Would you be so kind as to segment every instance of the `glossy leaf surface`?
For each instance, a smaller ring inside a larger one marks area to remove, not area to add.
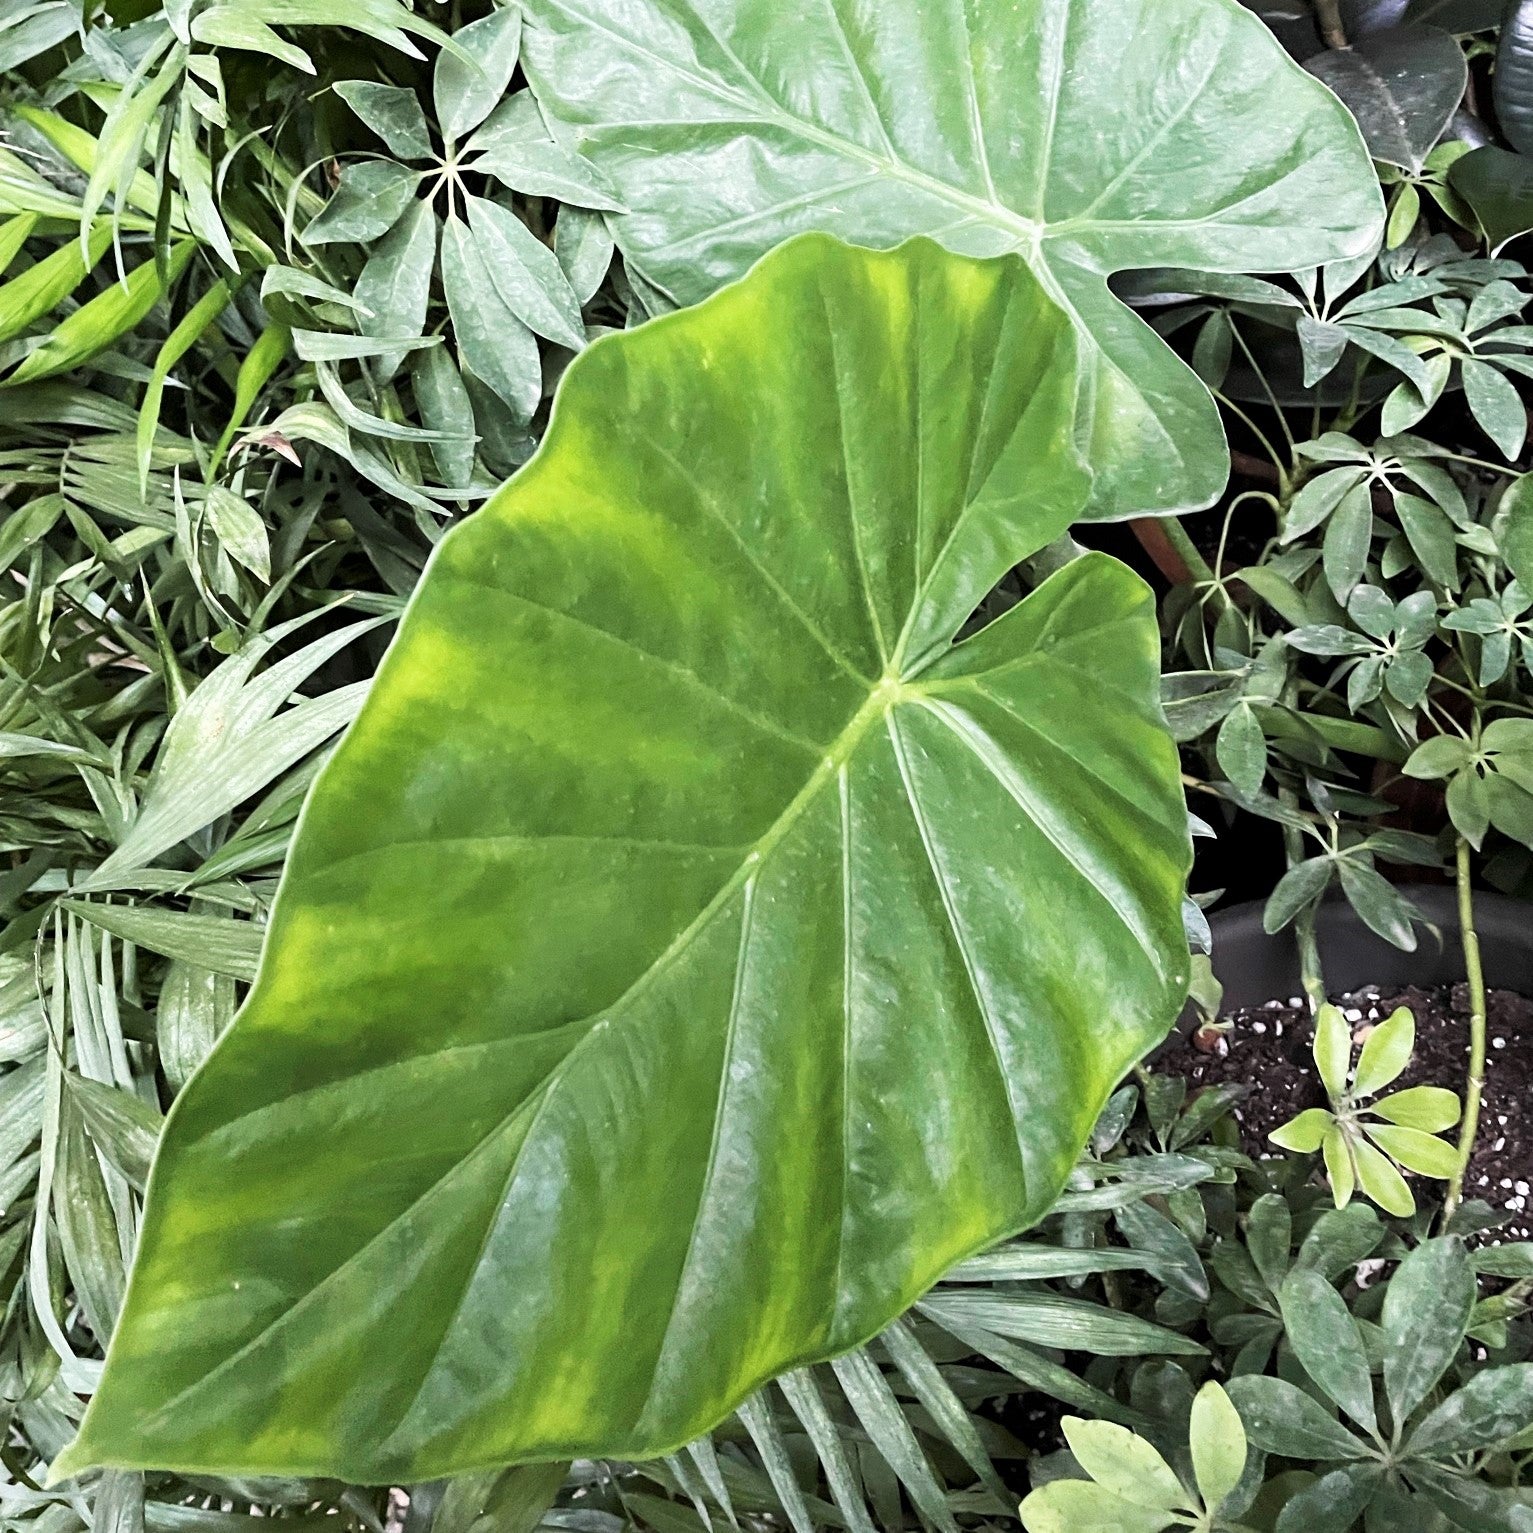
[[[1355,124],[1332,95],[1293,63],[1255,15],[1228,0],[821,0],[799,8],[775,0],[531,0],[522,61],[556,137],[604,171],[631,212],[612,221],[629,266],[678,304],[695,303],[789,234],[823,228],[862,245],[888,245],[924,233],[968,254],[1020,251],[1090,336],[1085,355],[1098,374],[1089,456],[1099,479],[1088,516],[1105,517],[1207,504],[1223,485],[1227,464],[1221,428],[1205,387],[1106,286],[1109,273],[1154,265],[1228,272],[1289,269],[1362,253],[1377,239],[1382,218],[1378,188]]]
[[[1432,26],[1401,26],[1359,39],[1347,49],[1328,50],[1309,60],[1305,67],[1332,87],[1355,115],[1374,158],[1417,173],[1448,124],[1464,93],[1468,72],[1462,50],[1450,34]]]
[[[1533,164],[1527,157],[1488,143],[1455,161],[1449,172],[1449,183],[1470,205],[1493,252],[1497,254],[1506,243],[1533,228]]]
[[[1506,5],[1498,40],[1493,88],[1497,119],[1512,147],[1525,154],[1533,150],[1533,4],[1526,0],[1515,0]]]
[[[543,447],[528,468],[439,548],[365,705],[304,810],[256,986],[239,1020],[175,1105],[152,1181],[136,1272],[102,1385],[61,1473],[99,1462],[407,1482],[527,1457],[648,1456],[696,1437],[770,1374],[846,1349],[882,1328],[955,1260],[1044,1214],[1124,1068],[1167,1029],[1187,985],[1179,902],[1190,852],[1175,752],[1159,716],[1152,593],[1121,564],[1089,554],[960,645],[951,639],[1007,566],[1066,527],[1089,488],[1072,440],[1077,386],[1073,329],[1020,261],[968,261],[923,240],[879,255],[810,235],[704,305],[593,345],[570,367]]]

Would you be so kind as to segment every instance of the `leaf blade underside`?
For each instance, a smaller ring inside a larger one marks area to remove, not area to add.
[[[1111,272],[1158,266],[1225,272],[1287,271],[1362,253],[1380,238],[1384,209],[1363,141],[1347,109],[1293,62],[1254,14],[1230,0],[823,0],[787,11],[772,0],[530,0],[523,66],[552,131],[615,182],[628,212],[609,221],[629,265],[677,304],[690,304],[735,277],[776,242],[811,228],[880,248],[923,234],[970,255],[1018,251],[1081,325],[1097,390],[1086,438],[1098,481],[1087,519],[1194,509],[1215,499],[1228,471],[1223,434],[1209,393],[1151,329],[1107,289]]]

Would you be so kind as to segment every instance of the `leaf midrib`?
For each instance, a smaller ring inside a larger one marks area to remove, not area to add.
[[[796,794],[755,842],[713,897],[623,994],[593,1018],[593,1025],[644,994],[648,988],[690,944],[788,835],[808,807],[850,758],[866,734],[886,717],[899,702],[919,690],[896,675],[886,675],[869,693]]]
[[[846,158],[855,160],[1009,232],[1039,276],[1051,275],[1041,249],[1045,242],[1150,225],[1158,229],[1181,229],[1206,226],[1250,197],[1196,218],[1160,220],[1128,219],[1098,219],[1080,214],[1052,222],[1042,215],[1042,201],[1047,189],[1048,163],[1041,166],[1038,191],[1039,217],[1026,217],[996,197],[986,198],[968,192],[893,155],[881,155],[863,145],[783,109],[763,87],[754,95],[700,74],[603,23],[601,19],[562,0],[563,11],[641,57],[759,119],[766,118],[790,132]],[[1196,90],[1138,151],[1119,176],[1133,168],[1197,100]],[[742,61],[711,31],[708,36],[748,79],[757,84]],[[1050,103],[1049,142],[1061,94],[1057,78]],[[1097,195],[1093,208],[1117,186],[1116,179]],[[1209,72],[1211,76],[1220,56],[1215,54]],[[882,121],[875,109],[873,116],[882,131]]]
[[[880,155],[864,146],[783,110],[764,90],[755,97],[693,72],[670,58],[613,29],[598,18],[565,2],[562,7],[572,17],[667,71],[685,79],[714,97],[748,109],[751,116],[766,116],[798,136],[819,144],[843,157],[858,160],[950,204],[1008,229],[1027,250],[1036,251],[1038,243],[1061,225],[1052,226],[1020,214],[999,201],[976,196],[920,170],[901,159]],[[749,78],[749,72],[719,39],[709,35]]]
[[[590,1024],[539,1085],[525,1096],[437,1179],[296,1301],[203,1375],[160,1406],[152,1419],[161,1421],[254,1348],[371,1249],[394,1225],[433,1196],[437,1189],[522,1117],[539,1113],[553,1090],[591,1039],[602,1035],[618,1011],[653,985],[788,835],[812,801],[840,771],[865,736],[887,718],[900,701],[925,693],[897,676],[886,676],[872,689],[806,781],[707,904],[624,993],[589,1019]],[[532,1125],[517,1152],[506,1184],[509,1189]],[[417,1396],[434,1361],[416,1390]],[[391,1432],[396,1435],[404,1418]]]

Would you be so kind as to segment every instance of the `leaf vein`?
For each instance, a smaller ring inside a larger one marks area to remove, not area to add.
[[[994,741],[964,713],[936,700],[924,699],[918,704],[938,718],[976,757],[1037,830],[1055,847],[1068,867],[1110,907],[1144,953],[1154,973],[1163,974],[1152,936],[1145,931],[1140,912],[1091,873],[1086,859],[1080,858],[1071,846],[1069,837],[1028,793],[1017,774],[1009,769]]]
[[[817,756],[824,752],[824,745],[794,731],[730,697],[679,662],[653,653],[620,634],[611,631],[566,609],[553,606],[460,569],[454,569],[452,578],[498,595],[507,600],[541,612],[641,657],[642,661],[673,676],[684,685],[704,695],[761,731]]]
[[[981,1018],[1003,1096],[1012,1120],[1019,1175],[1023,1181],[1025,1198],[1026,1169],[1021,1134],[1021,1120],[1012,1094],[1010,1078],[1000,1046],[997,1025],[978,977],[977,967],[946,877],[942,870],[928,822],[922,810],[895,715],[891,711],[885,721],[903,788],[942,907],[960,957],[968,985]]]

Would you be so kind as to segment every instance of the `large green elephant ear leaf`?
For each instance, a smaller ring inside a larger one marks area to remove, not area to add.
[[[1353,119],[1325,87],[1294,64],[1258,18],[1234,0],[638,0],[529,0],[523,63],[553,133],[608,175],[629,212],[610,221],[629,266],[679,305],[698,301],[790,234],[820,228],[862,245],[887,246],[921,233],[971,255],[1017,250],[1082,323],[1099,376],[1088,450],[1099,480],[1088,518],[1177,510],[1209,503],[1223,486],[1228,460],[1216,410],[1202,383],[1106,286],[1112,272],[1162,265],[1220,272],[1283,271],[1362,253],[1378,240],[1383,212],[1376,178]]]
[[[962,259],[924,240],[881,255],[809,235],[703,305],[595,344],[568,370],[545,443],[530,465],[438,549],[365,705],[307,803],[254,987],[239,1019],[174,1107],[153,1176],[136,1267],[99,1393],[56,1475],[99,1463],[413,1482],[508,1460],[666,1451],[708,1429],[769,1375],[863,1342],[959,1258],[1043,1215],[1121,1072],[1167,1029],[1188,982],[1179,902],[1190,853],[1175,752],[1157,710],[1158,645],[1150,591],[1123,565],[1084,556],[963,643],[952,639],[1008,563],[1058,536],[1089,491],[1074,435],[1074,330],[1022,262]]]

